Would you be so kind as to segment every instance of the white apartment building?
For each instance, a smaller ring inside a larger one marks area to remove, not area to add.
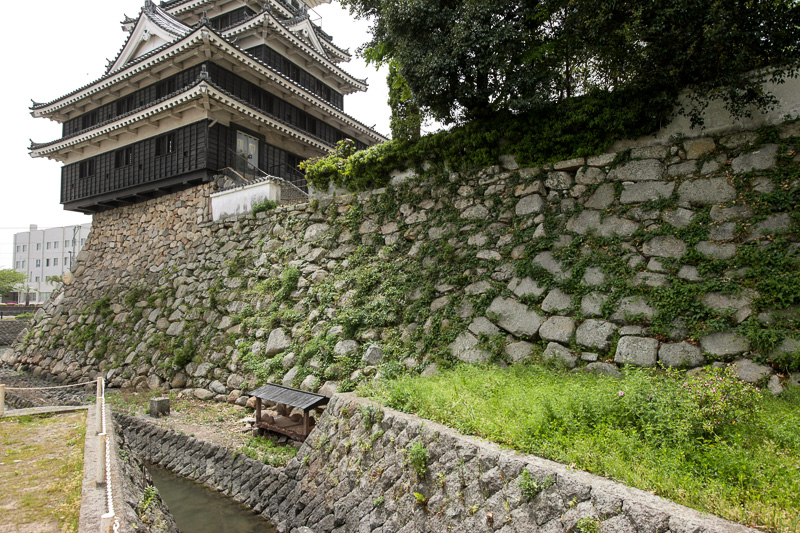
[[[73,262],[85,243],[91,228],[91,222],[81,225],[69,226],[39,230],[36,225],[30,225],[30,231],[14,234],[13,263],[15,270],[26,274],[27,278],[23,289],[17,293],[17,303],[26,303],[26,290],[29,303],[42,303],[48,299],[57,284],[46,281],[49,276],[62,276],[69,271]]]

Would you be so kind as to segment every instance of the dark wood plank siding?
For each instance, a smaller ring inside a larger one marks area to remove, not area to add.
[[[314,94],[341,110],[343,109],[343,95],[311,74],[307,71],[270,47],[266,45],[259,45],[246,50],[246,51],[266,64],[294,81]]]
[[[208,134],[208,121],[202,121],[163,134],[175,136],[171,152],[156,155],[156,145],[161,135],[130,145],[130,159],[117,157],[117,151],[111,151],[97,156],[88,161],[64,166],[62,172],[61,204],[127,189],[200,170],[207,168]],[[92,168],[92,174],[81,177],[81,165],[85,167],[90,160]]]
[[[113,101],[89,112],[63,123],[63,136],[66,137],[77,133],[94,125],[109,121],[142,107],[146,107],[165,97],[170,93],[182,90],[195,82],[201,71],[201,65],[196,65],[168,78]],[[170,88],[164,95],[160,93]]]
[[[212,81],[221,88],[266,114],[270,115],[291,125],[298,129],[330,144],[334,144],[341,140],[352,137],[316,118],[295,106],[282,100],[277,96],[249,82],[227,70],[211,62],[208,68]],[[366,149],[366,144],[355,139],[357,149]]]

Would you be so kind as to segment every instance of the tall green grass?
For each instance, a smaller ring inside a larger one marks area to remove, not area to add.
[[[737,380],[730,369],[711,369],[694,377],[675,372],[627,368],[623,379],[557,371],[539,366],[515,366],[507,368],[464,366],[429,378],[408,377],[387,381],[359,391],[399,410],[415,413],[472,435],[480,436],[523,452],[530,453],[595,473],[737,522],[781,532],[800,532],[800,389],[792,387],[777,399]]]

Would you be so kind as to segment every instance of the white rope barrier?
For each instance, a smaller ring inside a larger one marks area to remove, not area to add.
[[[11,387],[7,387],[6,390],[22,391],[43,390],[47,390],[62,389],[74,387],[83,386],[94,383],[94,381],[89,381],[91,382],[87,382],[76,384],[59,386],[45,387],[33,387],[27,388]]]

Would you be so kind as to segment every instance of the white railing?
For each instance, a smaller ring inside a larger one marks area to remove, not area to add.
[[[111,447],[113,443],[108,439],[105,394],[105,380],[100,376],[96,382],[97,389],[96,398],[96,435],[98,439],[98,445],[96,485],[105,487],[107,512],[103,513],[100,518],[100,533],[117,533],[121,524],[115,513],[113,500],[111,476]],[[34,387],[26,388],[10,387],[0,384],[0,417],[5,415],[5,391],[28,391],[61,389],[84,386],[95,382],[91,381],[82,383],[70,385],[47,387]]]

